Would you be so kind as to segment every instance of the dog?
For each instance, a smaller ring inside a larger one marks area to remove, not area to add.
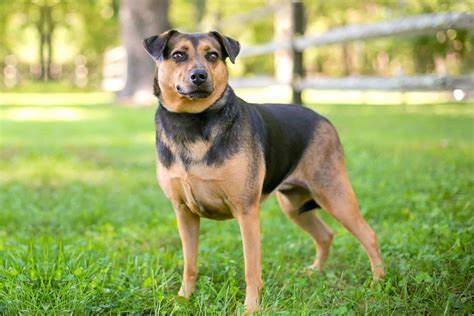
[[[233,64],[240,51],[240,42],[216,32],[202,33],[182,33],[173,29],[164,33],[146,38],[143,42],[146,51],[156,63],[156,72],[153,85],[159,104],[155,117],[157,158],[156,165],[158,183],[174,208],[183,251],[184,263],[182,284],[178,294],[188,299],[195,289],[197,274],[198,235],[201,217],[217,220],[235,218],[239,224],[243,246],[245,269],[246,294],[244,304],[246,313],[259,310],[259,293],[262,286],[259,204],[274,191],[279,205],[288,218],[303,229],[315,242],[316,258],[310,267],[322,272],[334,234],[312,209],[323,208],[357,238],[364,248],[369,258],[374,280],[378,280],[385,276],[375,234],[360,214],[356,198],[346,173],[342,147],[336,130],[327,119],[313,111],[300,105],[250,104],[239,98],[228,84],[227,57]]]

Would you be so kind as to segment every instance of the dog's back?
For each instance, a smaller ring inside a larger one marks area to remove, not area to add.
[[[269,104],[250,104],[252,108],[260,118],[260,122],[254,117],[255,122],[252,126],[254,134],[258,134],[262,142],[265,159],[266,173],[262,193],[267,194],[272,192],[295,168],[298,164],[304,152],[308,146],[313,140],[315,130],[320,123],[327,120],[315,112],[309,109],[299,105]]]

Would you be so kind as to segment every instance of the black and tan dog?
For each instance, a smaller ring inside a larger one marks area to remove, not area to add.
[[[240,226],[244,252],[246,290],[245,307],[248,312],[258,310],[259,292],[262,286],[259,211],[260,202],[274,192],[284,213],[311,236],[316,246],[316,258],[311,267],[321,271],[326,261],[333,235],[329,228],[311,210],[321,206],[355,236],[367,251],[375,281],[384,275],[375,235],[361,216],[353,190],[346,174],[342,148],[336,131],[328,120],[307,108],[296,105],[249,104],[237,97],[228,85],[228,75],[225,63],[227,57],[233,64],[240,50],[240,43],[216,32],[189,34],[171,30],[160,35],[150,37],[144,40],[145,49],[156,62],[157,69],[153,88],[160,102],[156,115],[157,180],[175,209],[184,255],[183,281],[179,294],[187,299],[195,289],[197,270],[197,254],[200,217],[220,220],[235,218]]]

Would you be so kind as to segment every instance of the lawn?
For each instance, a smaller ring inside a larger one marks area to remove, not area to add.
[[[189,302],[177,299],[182,263],[181,248],[174,215],[170,205],[155,183],[154,108],[130,108],[109,104],[93,104],[93,98],[82,99],[72,95],[61,104],[35,106],[35,99],[25,98],[21,104],[0,106],[0,314],[101,314],[105,313],[216,314],[231,314],[241,310],[244,296],[243,260],[238,225],[233,221],[219,222],[204,220],[201,228],[198,290]],[[473,215],[474,177],[474,104],[438,104],[381,106],[371,105],[313,105],[315,109],[330,118],[339,130],[344,145],[348,168],[363,214],[377,234],[387,273],[385,281],[370,288],[371,277],[368,259],[356,240],[321,210],[321,215],[336,233],[325,273],[308,275],[301,269],[313,261],[314,252],[311,240],[285,218],[273,198],[264,203],[261,210],[264,287],[262,301],[263,313],[302,314],[431,314],[474,313],[474,238]]]

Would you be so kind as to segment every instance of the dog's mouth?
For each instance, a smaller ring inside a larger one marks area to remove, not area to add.
[[[190,91],[186,91],[182,88],[180,86],[176,86],[176,90],[178,94],[182,96],[192,100],[195,99],[200,99],[209,97],[212,93],[212,91],[210,91],[202,89],[198,89]]]

